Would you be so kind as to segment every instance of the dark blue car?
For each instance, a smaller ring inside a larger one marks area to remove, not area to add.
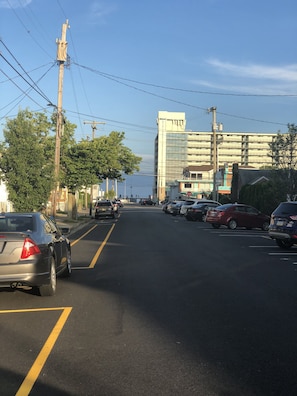
[[[282,202],[272,213],[268,232],[270,237],[275,240],[278,246],[285,249],[290,247],[297,243],[297,202]]]

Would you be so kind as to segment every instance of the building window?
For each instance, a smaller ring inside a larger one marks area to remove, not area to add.
[[[192,184],[190,183],[185,183],[184,187],[185,185],[185,188],[192,188]]]

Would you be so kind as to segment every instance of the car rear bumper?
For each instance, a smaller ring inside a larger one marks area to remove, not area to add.
[[[269,230],[268,235],[273,239],[288,240],[293,239],[291,235],[289,233],[277,231],[275,230]]]
[[[0,275],[0,286],[5,286],[16,287],[20,285],[35,287],[37,287],[51,283],[50,282],[50,275],[49,273],[39,274],[32,274],[29,273],[25,274],[17,274],[11,275],[9,274],[4,276]]]
[[[110,217],[114,218],[115,217],[115,213],[114,212],[112,213],[105,212],[103,213],[97,213],[95,214],[95,218],[103,218]]]
[[[34,287],[38,287],[50,283],[50,273],[48,265],[44,265],[40,266],[36,265],[36,262],[30,262],[26,263],[25,263],[12,264],[14,265],[8,264],[9,265],[1,264],[0,267],[0,285],[5,286],[11,286],[15,284],[20,284]]]

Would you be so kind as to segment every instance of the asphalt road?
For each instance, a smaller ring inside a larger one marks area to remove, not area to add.
[[[211,396],[266,395],[297,395],[297,345],[296,341],[297,325],[296,313],[297,291],[297,248],[282,252],[264,231],[239,229],[233,231],[223,228],[216,230],[207,224],[187,221],[183,218],[164,214],[159,207],[126,206],[117,220],[94,220],[71,236],[72,243],[73,273],[70,279],[59,279],[55,297],[42,298],[29,291],[16,291],[0,290],[0,330],[1,356],[0,383],[1,395],[105,395],[109,396],[194,395]]]

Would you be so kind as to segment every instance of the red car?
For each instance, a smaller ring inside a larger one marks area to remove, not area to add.
[[[242,204],[225,204],[212,209],[208,210],[206,217],[206,222],[211,223],[214,228],[218,228],[222,225],[226,226],[230,229],[235,229],[238,227],[244,227],[248,229],[257,228],[261,228],[262,230],[267,231],[269,227],[270,217],[262,213],[254,207],[248,205]]]

